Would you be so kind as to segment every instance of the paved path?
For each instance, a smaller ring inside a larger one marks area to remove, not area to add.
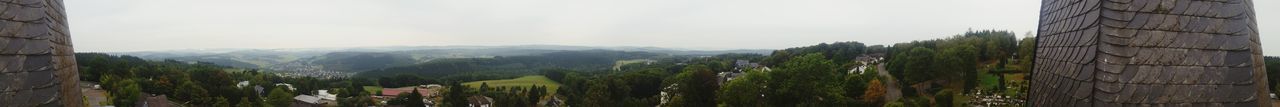
[[[86,98],[84,103],[86,103],[91,107],[100,107],[104,106],[99,103],[105,101],[108,99],[105,94],[106,92],[103,90],[96,90],[89,88],[81,88],[82,93]]]
[[[896,78],[889,74],[889,70],[885,69],[885,64],[881,63],[883,64],[878,64],[876,68],[877,68],[878,74],[881,78],[883,83],[886,87],[886,93],[884,97],[886,102],[896,101],[897,100],[901,98],[902,96],[901,90]]]

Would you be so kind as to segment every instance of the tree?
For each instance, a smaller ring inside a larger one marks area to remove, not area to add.
[[[893,101],[895,102],[890,102],[885,104],[884,107],[909,107],[907,106],[902,102],[900,101]]]
[[[921,47],[916,47],[911,49],[911,51],[907,53],[907,56],[898,56],[901,57],[906,57],[905,69],[903,69],[904,77],[907,82],[912,84],[922,82],[933,79],[936,67],[933,64],[935,53],[936,52],[932,49]]]
[[[1028,37],[1021,40],[1018,46],[1018,50],[1016,54],[1017,55],[1019,71],[1024,72],[1029,72],[1032,66],[1034,59],[1036,43],[1036,38],[1034,37]]]
[[[941,63],[935,64],[938,68],[950,71],[936,71],[937,78],[955,80],[961,80],[964,82],[965,92],[968,92],[974,88],[977,84],[977,76],[979,73],[977,70],[978,52],[974,47],[967,45],[961,45],[959,46],[951,47],[944,50],[940,55],[935,58]]]
[[[236,107],[254,107],[253,103],[249,100],[246,98],[241,98],[238,104],[236,104]]]
[[[844,95],[844,86],[841,82],[840,73],[835,67],[832,61],[824,59],[822,54],[809,54],[792,59],[784,63],[782,67],[777,70],[770,72],[770,77],[773,82],[768,83],[769,88],[773,88],[771,93],[766,95],[770,99],[772,106],[818,106],[825,105],[829,106],[840,105],[851,103]]]
[[[587,84],[588,89],[583,98],[584,99],[582,103],[583,106],[599,107],[603,107],[620,106],[619,103],[613,102],[612,97],[613,96],[611,92],[609,92],[609,85],[603,81],[592,81]],[[684,104],[684,100],[680,99],[674,99],[670,104],[680,105]],[[675,96],[680,97],[680,95],[672,95]]]
[[[206,90],[192,81],[186,80],[188,81],[183,81],[181,85],[175,89],[174,96],[173,98],[178,101],[186,102],[187,104],[200,105],[207,105],[212,104],[207,101],[212,99],[208,99],[209,96]]]
[[[231,107],[231,105],[229,101],[226,100],[228,99],[221,97],[216,97],[215,99],[214,97],[214,102],[213,107]]]
[[[416,88],[411,92],[407,93],[399,93],[401,94],[396,96],[398,97],[394,99],[395,102],[390,102],[390,101],[387,103],[394,105],[402,105],[406,107],[425,107],[424,103],[422,102],[423,98]]]
[[[253,88],[256,88],[251,86],[249,87],[242,87],[240,92],[245,96],[241,98],[246,98],[247,101],[248,99],[248,104],[255,105],[256,107],[256,104],[260,104],[263,99],[259,92],[256,92],[258,91]],[[237,106],[240,107],[245,107],[243,106]],[[240,102],[243,103],[245,102]]]
[[[152,80],[147,81],[144,83],[148,85],[142,85],[144,92],[148,92],[152,94],[173,95],[173,90],[175,86],[168,77],[164,76],[159,77]]]
[[[949,90],[945,90],[938,92],[935,96],[936,101],[937,103],[933,106],[938,107],[951,107],[955,106],[955,101],[954,101],[957,94],[955,91]]]
[[[849,98],[861,98],[866,90],[868,89],[868,83],[870,79],[876,78],[878,73],[874,65],[866,65],[871,67],[866,68],[862,74],[846,74],[842,81],[844,85],[843,90],[845,92],[845,96]]]
[[[361,107],[374,106],[374,103],[370,97],[370,95],[366,93],[359,93],[359,95],[354,95],[354,97],[347,97],[339,98],[339,106],[344,107]]]
[[[125,107],[129,107],[134,106],[137,102],[142,101],[142,97],[141,88],[138,84],[134,79],[126,79],[118,81],[114,84],[118,89],[111,90],[110,95],[111,100],[115,106]]]
[[[1264,60],[1265,71],[1266,71],[1268,79],[1268,83],[1272,85],[1273,89],[1270,89],[1274,92],[1280,92],[1280,84],[1277,84],[1277,82],[1280,82],[1280,57],[1274,56],[1267,56],[1263,58]]]
[[[267,105],[275,107],[286,107],[290,106],[294,99],[293,98],[293,94],[285,91],[282,89],[286,87],[278,87],[271,90],[269,95],[267,98]]]
[[[466,87],[461,85],[461,83],[455,81],[455,82],[450,83],[450,84],[443,100],[442,103],[445,107],[464,107],[468,106],[468,103],[466,97],[468,96],[465,91],[466,91]]]
[[[547,94],[546,91],[545,86],[539,86],[536,84],[534,84],[530,89],[530,90],[523,94],[527,96],[526,101],[527,102],[529,102],[529,104],[536,104],[540,99],[541,101],[541,97],[546,95]]]
[[[870,81],[868,86],[862,97],[861,97],[863,101],[868,103],[875,104],[883,102],[885,98],[886,90],[885,85],[878,79],[874,79]]]
[[[765,83],[769,81],[768,75],[761,71],[749,71],[743,76],[728,82],[717,92],[719,104],[726,106],[736,107],[767,106],[768,101],[764,96],[768,91]]]
[[[873,45],[866,47],[867,48],[865,53],[885,53],[887,52],[887,48],[883,45]]]
[[[671,93],[678,97],[678,98],[670,102],[671,106],[705,107],[711,106],[715,106],[716,97],[714,92],[718,89],[717,78],[716,74],[709,67],[702,65],[694,65],[685,68],[681,73],[669,79],[670,83],[676,84],[677,89]]]

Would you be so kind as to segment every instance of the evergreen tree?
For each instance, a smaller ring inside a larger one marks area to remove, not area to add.
[[[411,93],[410,92],[407,98],[404,98],[408,101],[407,102],[405,105],[405,107],[425,107],[424,102],[422,102],[423,98],[423,95],[422,97],[420,92],[419,94],[417,87],[416,89],[415,87]]]
[[[488,84],[487,86],[487,82],[482,82],[482,83],[479,88],[479,89],[481,93],[488,92],[490,88]]]
[[[442,103],[446,107],[464,107],[468,106],[466,90],[466,87],[461,85],[461,83],[457,82],[452,82],[449,87],[444,99],[443,99]]]

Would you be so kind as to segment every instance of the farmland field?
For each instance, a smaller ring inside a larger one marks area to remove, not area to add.
[[[533,75],[531,76],[525,76],[513,79],[493,80],[476,81],[463,83],[466,86],[472,88],[479,88],[482,83],[484,83],[493,88],[502,87],[529,87],[534,85],[543,86],[548,86],[548,93],[552,93],[559,88],[562,84],[554,81],[544,76],[538,75]]]
[[[383,87],[375,86],[363,86],[364,90],[368,92],[377,95],[375,94],[381,93]]]

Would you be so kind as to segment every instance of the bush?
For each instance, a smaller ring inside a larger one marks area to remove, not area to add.
[[[956,91],[949,89],[941,91],[935,95],[935,99],[937,103],[936,103],[935,107],[954,107],[956,101],[955,100],[955,96],[957,95]]]

